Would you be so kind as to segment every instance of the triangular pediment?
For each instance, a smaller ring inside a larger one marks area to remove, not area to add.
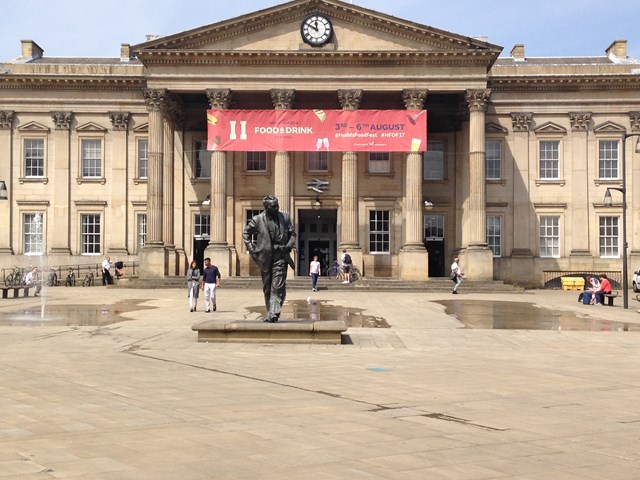
[[[535,134],[566,134],[567,132],[566,128],[562,126],[552,122],[547,122],[534,129]]]
[[[500,125],[494,122],[488,122],[485,126],[485,131],[486,133],[499,134],[507,134],[508,130]]]
[[[49,128],[37,122],[33,121],[32,121],[16,128],[20,131],[26,131],[45,132],[49,132],[50,130]]]
[[[148,131],[148,122],[147,122],[135,127],[132,130],[136,133],[147,133]]]
[[[227,20],[156,39],[134,46],[133,50],[143,62],[157,57],[163,53],[168,56],[183,52],[214,55],[223,52],[234,52],[239,55],[251,52],[255,55],[267,52],[296,52],[304,55],[334,52],[387,52],[405,55],[412,52],[423,54],[430,52],[449,55],[469,53],[487,53],[485,61],[492,64],[503,48],[482,41],[384,14],[339,0],[294,0],[276,6]],[[311,13],[322,13],[331,20],[334,34],[332,40],[320,48],[308,45],[301,39],[301,23]]]
[[[92,122],[87,123],[77,127],[75,131],[88,132],[107,132],[107,129],[99,125]]]
[[[623,126],[611,121],[607,121],[603,123],[594,127],[594,133],[618,133],[620,134],[625,133],[626,129]]]

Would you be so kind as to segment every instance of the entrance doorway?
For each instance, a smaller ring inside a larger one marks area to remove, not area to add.
[[[210,238],[209,235],[195,235],[193,243],[193,259],[189,262],[189,266],[194,259],[201,270],[204,268],[204,254],[205,250],[209,243]]]
[[[442,277],[448,275],[447,265],[445,265],[445,250],[444,225],[445,217],[442,215],[436,215],[428,214],[424,216],[425,234],[425,246],[428,252],[428,277]]]
[[[337,249],[337,210],[324,209],[320,210],[304,209],[306,210],[299,210],[298,219],[298,263],[297,267],[298,275],[307,276],[309,273],[309,264],[314,255],[318,255],[323,275],[336,259]]]

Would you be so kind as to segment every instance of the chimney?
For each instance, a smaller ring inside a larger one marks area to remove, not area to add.
[[[123,62],[129,62],[132,57],[132,53],[130,44],[124,43],[122,45],[121,43],[120,54],[120,61]]]
[[[516,61],[525,61],[525,48],[524,44],[516,44],[512,49],[510,53],[512,58]]]
[[[39,45],[32,40],[21,40],[21,57],[27,60],[32,60],[42,58],[44,51]]]
[[[627,40],[614,40],[612,44],[606,49],[606,53],[608,57],[612,57],[612,56],[623,59],[627,59]]]

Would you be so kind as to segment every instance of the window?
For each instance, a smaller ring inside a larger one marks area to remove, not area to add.
[[[314,152],[307,152],[307,172],[328,172],[328,161],[329,155],[327,151],[318,151]]]
[[[147,216],[144,212],[137,215],[136,220],[136,243],[138,252],[140,252],[144,246],[146,241],[147,229]]]
[[[44,139],[24,139],[24,173],[25,177],[44,177]]]
[[[390,156],[388,152],[369,152],[368,171],[371,173],[390,173]]]
[[[195,141],[195,178],[211,178],[211,152],[206,149],[206,141]]]
[[[560,225],[559,227],[560,220],[559,216],[540,216],[540,257],[559,258],[560,256]]]
[[[194,220],[194,236],[203,237],[210,237],[210,215],[200,214],[196,214]]]
[[[96,255],[100,254],[101,236],[101,231],[100,214],[83,214],[81,217],[81,255]]]
[[[489,247],[492,251],[494,257],[501,257],[501,216],[487,216],[486,221],[486,231],[487,243]]]
[[[23,249],[24,255],[43,255],[43,225],[42,220],[44,216],[40,213],[29,213],[23,215],[23,230],[24,234],[23,241],[24,239]]]
[[[445,177],[445,164],[444,160],[445,148],[445,142],[441,141],[427,141],[427,149],[424,154],[423,158],[424,180],[443,180]]]
[[[142,139],[138,141],[137,145],[138,163],[138,178],[143,179],[148,179],[148,139]]]
[[[246,152],[246,171],[251,172],[267,172],[267,152]]]
[[[260,214],[262,210],[256,209],[250,209],[246,210],[246,220],[245,225],[248,224],[251,219],[256,215]],[[252,234],[251,238],[251,242],[255,242],[255,238]]]
[[[620,258],[619,216],[604,216],[599,218],[599,247],[600,257],[605,258]]]
[[[386,210],[373,210],[369,212],[369,249],[370,253],[390,253],[390,211]]]
[[[86,178],[100,178],[102,175],[101,160],[102,162],[101,140],[97,139],[83,139],[81,142],[82,168],[82,176]]]
[[[614,140],[599,140],[599,179],[618,179],[619,178],[618,157],[619,159],[618,150],[618,141]]]
[[[425,239],[444,239],[444,215],[425,215],[424,217]]]
[[[488,140],[486,143],[486,180],[501,180],[501,168],[502,146],[502,142],[499,140]]]
[[[539,145],[540,149],[540,163],[539,165],[540,171],[539,175],[540,179],[559,179],[559,147],[560,141],[550,141],[546,140],[544,141],[540,141]]]

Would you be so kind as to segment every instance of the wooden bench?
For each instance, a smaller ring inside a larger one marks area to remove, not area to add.
[[[607,302],[607,306],[614,306],[614,299],[619,295],[618,291],[612,291],[611,293],[603,295]]]
[[[23,297],[29,297],[29,291],[31,287],[27,286],[13,286],[11,287],[0,287],[2,290],[2,298],[4,299],[8,298],[9,291],[13,291],[13,298],[18,298],[20,295],[20,291],[23,291]]]

